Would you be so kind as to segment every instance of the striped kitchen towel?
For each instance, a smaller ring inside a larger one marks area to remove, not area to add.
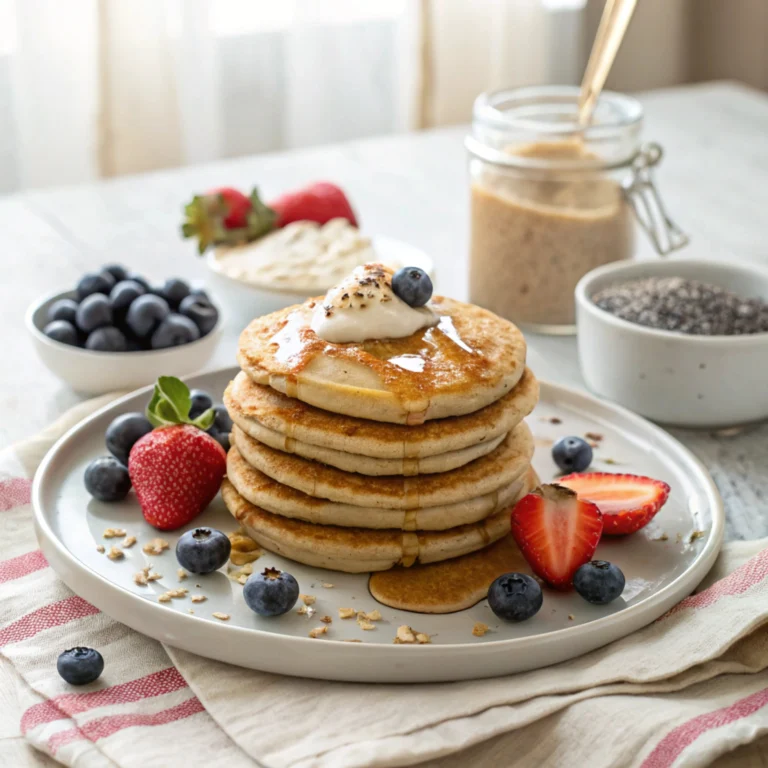
[[[32,746],[67,766],[208,767],[331,768],[425,764],[442,768],[508,766],[567,766],[660,768],[709,765],[721,755],[758,739],[768,728],[768,553],[763,542],[729,544],[701,589],[651,626],[586,656],[552,667],[506,678],[438,685],[374,686],[293,679],[233,667],[160,645],[102,614],[59,582],[36,546],[29,500],[30,479],[43,454],[64,430],[107,401],[103,399],[80,406],[39,437],[0,454],[0,653],[14,668],[21,711],[20,730]],[[59,651],[76,644],[97,647],[106,659],[105,673],[96,683],[76,689],[65,685],[54,669]]]

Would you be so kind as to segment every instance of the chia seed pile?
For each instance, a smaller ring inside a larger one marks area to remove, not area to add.
[[[629,281],[611,286],[593,295],[592,299],[598,307],[624,320],[652,328],[679,332],[696,335],[739,335],[768,332],[768,303],[758,299],[746,299],[718,286],[678,277],[651,278]]]

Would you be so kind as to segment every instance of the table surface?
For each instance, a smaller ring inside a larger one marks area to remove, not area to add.
[[[467,293],[468,189],[463,141],[466,126],[421,133],[391,136],[292,152],[229,160],[204,166],[176,169],[81,186],[28,192],[0,199],[0,216],[2,280],[0,284],[0,342],[3,351],[0,372],[0,447],[34,433],[80,399],[42,366],[26,336],[23,324],[24,309],[39,295],[72,286],[81,273],[108,261],[123,262],[157,280],[177,273],[202,280],[205,269],[191,242],[179,239],[180,206],[195,192],[223,184],[249,189],[256,182],[267,197],[314,179],[329,178],[344,186],[360,213],[365,232],[393,236],[425,249],[435,259],[439,292],[464,299]],[[718,83],[650,93],[642,98],[647,114],[645,137],[659,141],[667,152],[656,178],[673,217],[693,237],[689,252],[707,258],[768,260],[763,227],[768,203],[768,96],[734,84]],[[683,430],[672,431],[708,465],[726,501],[729,538],[755,538],[768,535],[768,516],[763,511],[768,492],[768,424],[715,434]],[[574,339],[529,335],[529,364],[540,378],[582,388]],[[210,367],[234,364],[235,328],[228,330]],[[652,257],[651,246],[640,237],[639,257]]]
[[[0,291],[0,447],[37,432],[80,398],[47,372],[36,356],[24,332],[23,317],[26,306],[41,294],[70,287],[82,272],[108,261],[122,261],[157,280],[178,273],[202,280],[204,269],[191,244],[178,239],[181,203],[197,191],[224,184],[250,188],[256,181],[267,197],[312,179],[331,178],[346,188],[361,214],[365,231],[399,238],[426,249],[437,263],[439,291],[460,298],[466,298],[468,200],[463,139],[466,129],[460,127],[412,135],[394,136],[288,153],[232,160],[205,166],[179,169],[77,187],[26,193],[0,199],[0,230],[3,234]],[[663,144],[667,153],[657,177],[670,210],[693,239],[691,251],[703,257],[759,261],[768,259],[762,235],[768,199],[768,96],[723,82],[653,93],[642,97],[647,113],[646,136]],[[673,429],[674,434],[702,458],[717,482],[727,507],[729,538],[756,538],[768,535],[764,501],[768,496],[768,424],[716,434]],[[0,763],[22,766],[52,766],[52,761],[29,748],[20,736],[11,669],[0,659]],[[539,377],[582,388],[574,340],[530,336],[529,361]],[[718,760],[720,767],[765,765],[765,739]],[[211,367],[234,364],[235,329],[224,338]],[[651,256],[649,245],[641,242],[639,256]]]

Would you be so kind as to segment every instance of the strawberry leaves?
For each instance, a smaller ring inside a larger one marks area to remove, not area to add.
[[[152,398],[146,409],[146,417],[155,428],[177,424],[189,424],[195,426],[204,431],[210,428],[215,418],[215,413],[212,407],[193,419],[189,418],[191,403],[190,391],[186,384],[176,377],[160,376],[156,382]]]
[[[253,241],[272,231],[276,225],[277,213],[261,200],[256,188],[247,196],[231,188],[223,188],[204,195],[196,195],[184,208],[184,220],[181,230],[184,238],[196,237],[198,241],[198,251],[201,255],[212,245],[235,245]]]

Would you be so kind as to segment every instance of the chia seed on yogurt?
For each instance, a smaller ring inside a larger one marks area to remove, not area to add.
[[[651,277],[624,282],[605,288],[592,296],[592,301],[600,308],[624,320],[649,327],[695,335],[741,335],[768,332],[768,303],[758,298],[744,298],[719,286],[677,277]]]

